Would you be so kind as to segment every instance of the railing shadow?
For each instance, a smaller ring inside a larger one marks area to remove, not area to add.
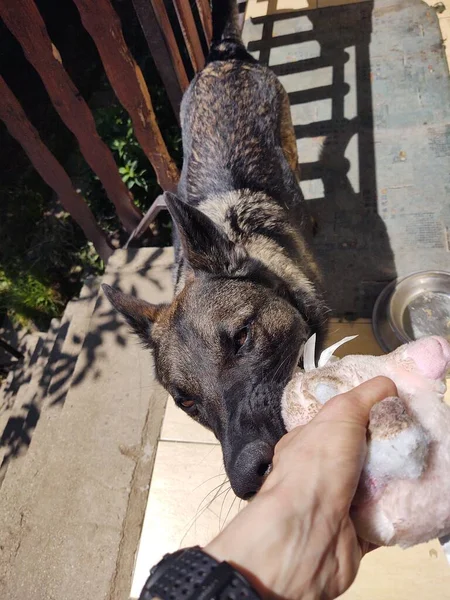
[[[75,389],[88,377],[95,380],[101,377],[107,377],[109,366],[105,346],[113,344],[124,348],[130,344],[137,344],[137,338],[124,335],[124,322],[99,290],[99,282],[93,280],[83,289],[81,297],[69,306],[70,314],[66,314],[61,323],[53,342],[39,349],[40,355],[35,353],[26,365],[26,377],[20,371],[3,392],[3,403],[0,409],[0,487],[11,460],[26,453],[31,443],[34,431],[44,410],[57,407],[62,408],[65,402],[69,388]],[[164,251],[157,248],[132,271],[152,282],[157,290],[163,289],[160,281],[150,273],[155,261]],[[112,286],[120,287],[120,273],[116,272],[109,282]],[[132,260],[136,253],[136,249],[128,249],[125,264]],[[136,294],[137,290],[133,288],[129,291]],[[90,320],[95,310],[95,320]]]
[[[373,1],[337,7],[291,12],[276,11],[277,0],[270,0],[267,15],[252,19],[253,36],[247,47],[263,63],[271,67],[288,91],[299,153],[303,193],[318,223],[318,233],[315,239],[315,249],[325,277],[327,300],[334,316],[351,318],[370,317],[375,300],[382,288],[396,276],[394,257],[384,223],[378,213],[378,202],[371,81],[370,49]]]

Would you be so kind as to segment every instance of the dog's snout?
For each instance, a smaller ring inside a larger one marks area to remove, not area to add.
[[[267,473],[269,472],[273,456],[273,449],[269,444],[260,441],[248,443],[241,451],[237,457],[229,472],[231,486],[237,496],[246,500],[254,496],[261,486]]]

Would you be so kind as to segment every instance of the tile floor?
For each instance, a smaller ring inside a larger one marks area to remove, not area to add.
[[[330,6],[336,6],[367,1],[365,0],[247,0],[246,17],[247,22],[252,17],[257,17],[278,12],[287,12],[293,10],[323,8]],[[450,0],[442,0],[438,3],[437,0],[422,0],[432,7],[439,3],[445,8],[441,12],[437,12],[448,64],[450,65]],[[260,40],[260,36],[255,38]]]
[[[173,401],[169,398],[161,433],[137,558],[131,593],[131,599],[137,598],[152,566],[167,552],[172,552],[182,546],[207,543],[236,513],[242,504],[234,495],[226,483],[220,447],[212,434],[197,424],[175,407]],[[357,581],[343,597],[347,600],[397,600],[400,595],[410,600],[430,598],[437,600],[450,597],[450,570],[438,542],[433,542],[405,551],[394,548],[385,548],[369,555],[364,560]],[[360,320],[354,323],[342,323],[333,319],[330,330],[329,344],[348,335],[358,335],[357,339],[340,348],[336,354],[342,356],[350,353],[383,354],[373,336],[370,320]],[[450,404],[450,389],[447,397]]]

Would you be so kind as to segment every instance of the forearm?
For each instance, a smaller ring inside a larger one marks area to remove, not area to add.
[[[339,517],[329,510],[324,510],[322,501],[314,495],[311,488],[304,490],[304,510],[292,510],[292,505],[284,500],[278,489],[260,493],[237,517],[225,530],[206,547],[205,551],[218,560],[228,562],[241,572],[258,591],[262,598],[277,598],[301,600],[313,600],[336,597],[342,588],[350,586],[355,563],[359,562],[362,555],[347,544],[348,537],[354,536],[351,523],[344,525],[352,529],[344,533],[341,527],[335,528]],[[345,559],[337,561],[337,556]]]

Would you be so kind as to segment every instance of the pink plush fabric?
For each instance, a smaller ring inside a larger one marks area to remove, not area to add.
[[[450,407],[443,400],[446,389],[445,376],[450,364],[450,345],[444,338],[430,337],[402,346],[390,354],[379,357],[359,355],[349,356],[308,372],[298,372],[287,386],[282,401],[282,414],[287,429],[307,423],[330,398],[378,375],[387,376],[395,382],[398,390],[398,397],[385,399],[372,409],[369,431],[368,455],[352,510],[358,533],[362,538],[379,545],[399,545],[406,547],[450,534]]]

